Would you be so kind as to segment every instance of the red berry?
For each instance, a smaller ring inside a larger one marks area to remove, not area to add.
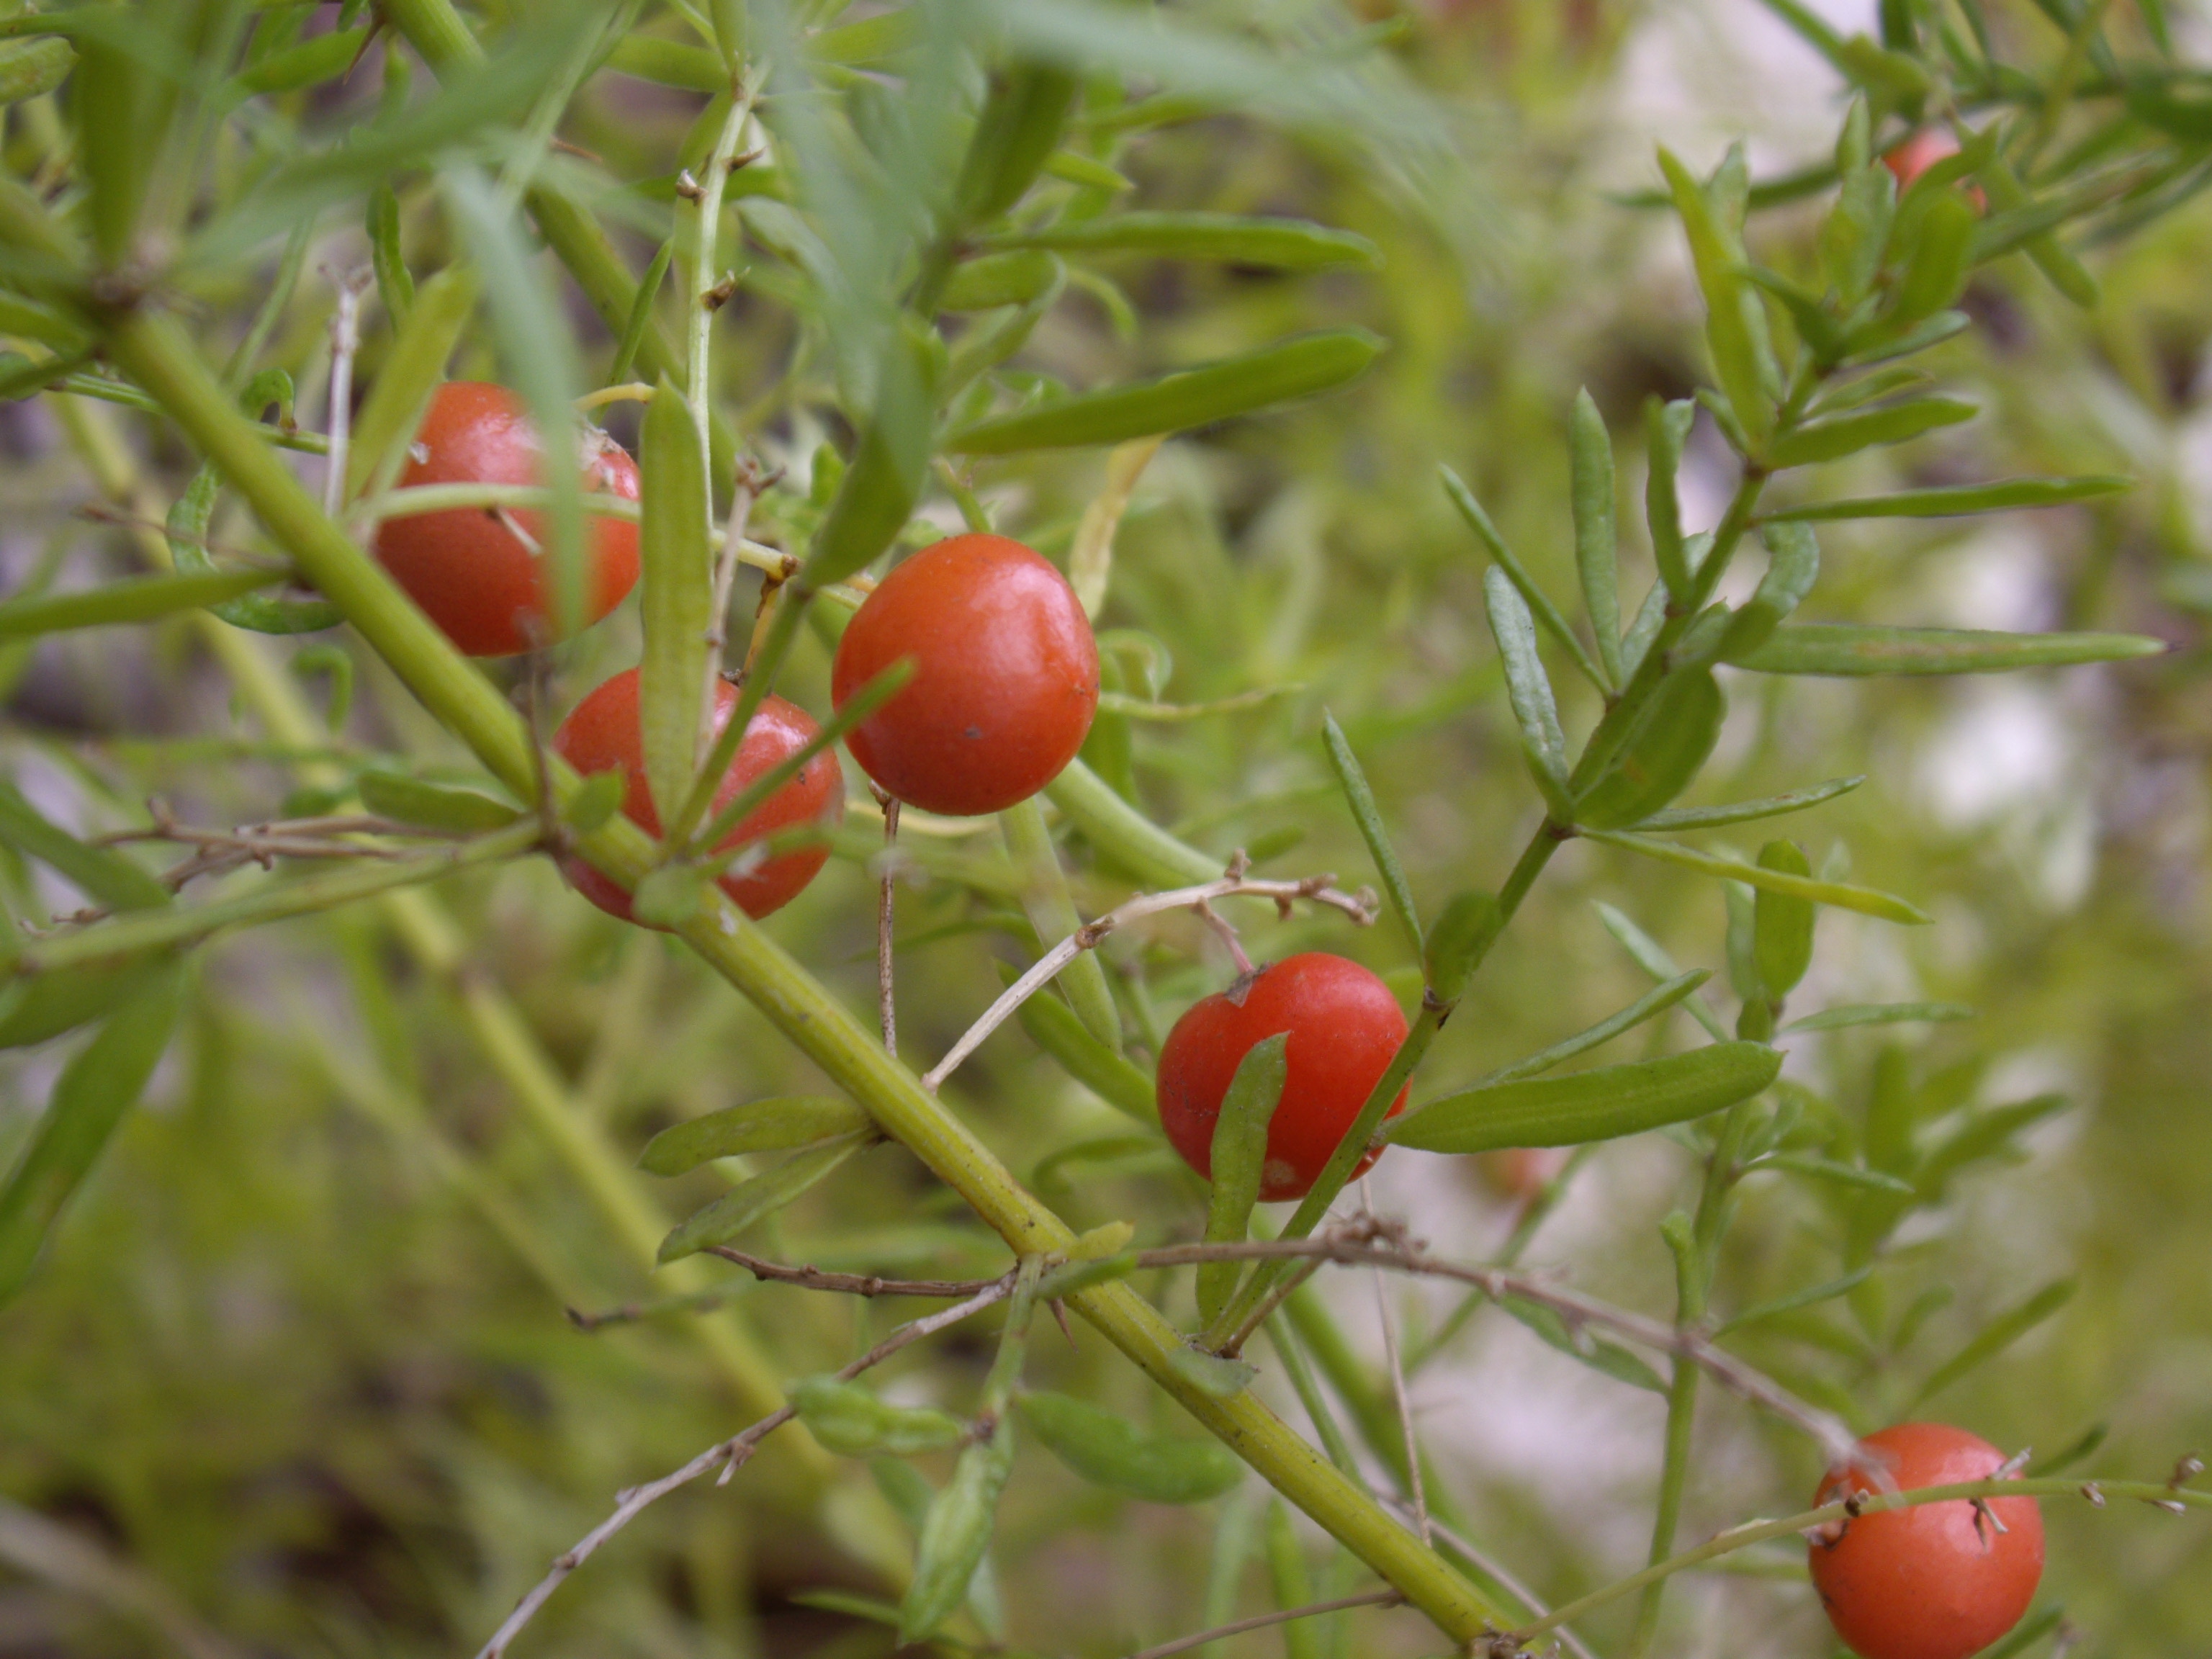
[[[631,669],[603,684],[580,702],[557,730],[551,747],[585,775],[615,769],[625,775],[624,813],[649,833],[659,836],[661,823],[651,797],[643,764],[638,670]],[[722,851],[796,824],[841,822],[843,812],[842,774],[833,750],[825,749],[719,843]],[[714,797],[714,811],[817,736],[818,727],[802,710],[771,695],[756,713]],[[811,882],[827,860],[828,848],[817,846],[780,854],[744,873],[725,877],[720,887],[748,915],[759,920],[791,901]],[[586,897],[620,920],[634,920],[628,893],[578,859],[563,860],[564,872]],[[723,683],[717,687],[716,734],[726,726],[738,699],[737,689]]]
[[[1078,752],[1091,726],[1099,695],[1099,662],[1091,627],[1072,588],[1052,564],[1018,542],[993,534],[963,534],[937,542],[891,570],[852,617],[835,657],[831,696],[839,708],[872,678],[905,657],[915,661],[915,678],[846,738],[852,756],[879,786],[897,799],[927,811],[962,817],[994,812],[1028,799],[1051,781]]]
[[[472,507],[386,520],[379,527],[375,554],[395,580],[465,653],[481,657],[509,656],[554,641],[550,574],[532,543],[544,546],[544,515],[533,510]],[[520,400],[503,386],[457,380],[439,386],[398,480],[401,486],[476,483],[531,485],[544,483],[541,443]],[[584,622],[595,623],[612,611],[634,586],[639,574],[638,526],[618,518],[591,517],[585,521]],[[585,427],[579,463],[584,491],[637,500],[639,473],[630,455],[594,428]]]
[[[1808,1551],[1812,1578],[1838,1637],[1863,1659],[1965,1659],[2001,1638],[2026,1612],[2039,1583],[2044,1559],[2043,1528],[2036,1501],[2028,1496],[1986,1499],[1987,1516],[1964,1499],[1865,1515],[1846,1521],[1834,1542],[1814,1541]],[[1848,1493],[1948,1485],[1990,1478],[2006,1460],[1994,1446],[1962,1430],[1938,1424],[1907,1423],[1881,1431],[1861,1443],[1868,1465],[1827,1476],[1814,1501],[1820,1506]]]
[[[1308,1192],[1391,1061],[1407,1032],[1407,1024],[1389,988],[1365,968],[1334,954],[1310,952],[1292,956],[1198,1002],[1179,1019],[1160,1051],[1157,1093],[1163,1127],[1176,1149],[1199,1175],[1210,1178],[1211,1146],[1220,1107],[1237,1066],[1251,1047],[1269,1036],[1288,1031],[1285,1087],[1270,1124],[1260,1197],[1267,1202],[1299,1199]],[[1363,1174],[1380,1154],[1379,1148],[1362,1159],[1353,1174]],[[1388,1115],[1395,1115],[1407,1103],[1402,1090]]]

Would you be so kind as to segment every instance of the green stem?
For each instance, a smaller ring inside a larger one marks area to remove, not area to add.
[[[232,406],[174,322],[146,312],[112,319],[107,342],[116,361],[154,395],[255,509],[264,526],[438,719],[510,787],[534,790],[532,749],[516,713],[328,519]],[[793,1044],[952,1188],[1020,1255],[1060,1250],[1073,1242],[1073,1230],[1021,1187],[1004,1164],[765,932],[716,894],[678,933],[710,966],[748,997]],[[1184,1345],[1173,1326],[1127,1285],[1115,1283],[1077,1291],[1068,1303],[1215,1435],[1456,1640],[1468,1641],[1503,1624],[1498,1606],[1418,1540],[1246,1390],[1224,1401],[1187,1381],[1175,1363]],[[653,867],[658,849],[641,829],[619,815],[577,842],[578,854],[619,883],[632,884]],[[564,800],[580,786],[573,773],[556,763],[551,787]]]
[[[326,911],[481,864],[512,859],[531,851],[539,841],[540,827],[528,821],[471,840],[439,854],[402,860],[377,860],[296,878],[270,881],[235,897],[191,908],[170,908],[97,923],[31,945],[15,959],[15,972],[29,974],[117,959],[199,941],[227,928],[262,924]]]

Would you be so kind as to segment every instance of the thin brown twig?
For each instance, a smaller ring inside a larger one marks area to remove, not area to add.
[[[1030,997],[1052,980],[1083,951],[1092,949],[1119,927],[1143,917],[1179,909],[1202,909],[1214,900],[1237,896],[1270,898],[1285,913],[1295,901],[1305,900],[1339,909],[1361,926],[1371,925],[1376,913],[1375,896],[1365,890],[1350,895],[1335,889],[1332,874],[1292,881],[1247,878],[1232,866],[1232,872],[1209,883],[1152,894],[1141,894],[1084,925],[1050,949],[984,1012],[921,1081],[933,1093],[958,1065]]]
[[[518,1634],[571,1573],[653,1502],[718,1468],[722,1471],[717,1484],[722,1484],[750,1458],[763,1440],[796,1415],[794,1408],[787,1404],[730,1438],[710,1447],[678,1468],[657,1480],[618,1493],[614,1512],[556,1559],[547,1575],[527,1594],[478,1653],[476,1659],[500,1659]],[[901,1327],[834,1375],[848,1382],[907,1346],[1000,1302],[1012,1293],[1018,1273],[1012,1271],[962,1302]]]
[[[1358,1607],[1401,1605],[1406,1598],[1395,1589],[1380,1589],[1247,1618],[1150,1648],[1131,1656],[1129,1659],[1164,1659],[1213,1641],[1270,1626]]]
[[[796,1266],[768,1261],[727,1246],[709,1246],[705,1252],[733,1262],[763,1280],[795,1285],[804,1288],[872,1297],[891,1296],[954,1298],[973,1296],[1000,1279],[901,1279],[827,1271],[805,1265]]]
[[[1514,1297],[1543,1305],[1564,1316],[1571,1328],[1586,1325],[1604,1328],[1641,1347],[1689,1358],[1732,1392],[1795,1425],[1819,1442],[1838,1468],[1857,1456],[1857,1441],[1841,1419],[1800,1400],[1770,1377],[1713,1343],[1698,1327],[1682,1328],[1618,1307],[1523,1273],[1455,1263],[1433,1258],[1385,1219],[1364,1219],[1303,1239],[1169,1245],[1131,1253],[1132,1270],[1188,1266],[1218,1261],[1289,1260],[1370,1267],[1451,1279],[1477,1286],[1493,1299]],[[774,1263],[720,1246],[711,1250],[764,1279],[817,1289],[864,1295],[962,1296],[1000,1280],[892,1280]]]

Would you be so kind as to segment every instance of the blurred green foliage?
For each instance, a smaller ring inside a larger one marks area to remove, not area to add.
[[[1085,750],[1158,823],[1265,873],[1372,878],[1370,846],[1340,793],[1323,719],[1363,771],[1421,913],[1497,885],[1536,819],[1520,738],[1485,616],[1487,558],[1437,483],[1465,478],[1531,579],[1555,598],[1586,581],[1570,500],[1580,387],[1613,438],[1620,502],[1643,497],[1643,405],[1711,379],[1676,217],[1651,210],[1662,142],[1699,174],[1747,136],[1758,179],[1818,175],[1844,115],[1843,73],[1889,132],[1926,113],[1923,69],[1958,48],[1986,51],[2045,89],[1953,82],[1970,113],[2022,106],[2032,163],[2097,185],[2102,158],[2193,155],[2132,198],[1978,269],[1927,367],[1980,416],[1821,474],[1807,501],[2037,475],[2127,474],[2136,487],[2041,513],[1820,525],[1821,580],[1806,617],[1826,623],[2131,631],[2176,647],[2154,661],[2014,679],[1797,679],[1723,670],[1711,757],[1685,807],[1778,795],[1831,776],[1869,779],[1778,832],[1724,829],[1698,845],[1902,896],[1936,919],[1905,930],[1826,908],[1802,963],[1802,915],[1588,842],[1554,860],[1443,1033],[1423,1079],[1459,1090],[1595,1024],[1680,968],[1715,978],[1630,1036],[1613,1060],[1741,1004],[1759,1037],[1820,1007],[1963,1005],[1972,1018],[1846,1026],[1785,1041],[1790,1060],[1768,1100],[1732,1130],[1662,1132],[1572,1164],[1530,1264],[1571,1266],[1581,1288],[1671,1316],[1662,1217],[1697,1202],[1699,1133],[1767,1161],[1741,1188],[1711,1297],[1732,1348],[1860,1430],[1919,1412],[1970,1426],[2041,1465],[2099,1432],[2094,1464],[2154,1479],[2212,1438],[2204,616],[2212,610],[2203,413],[2212,218],[2188,193],[2206,167],[2197,70],[2161,6],[1882,5],[1856,39],[1796,8],[1494,0],[1343,15],[1332,7],[1174,9],[1255,49],[1176,65],[1196,91],[1179,119],[1135,118],[1103,84],[1071,139],[1030,157],[1102,217],[1109,208],[1294,217],[1328,228],[1185,260],[1141,237],[1004,239],[1018,261],[955,296],[1035,325],[992,385],[1090,390],[1231,358],[1309,330],[1387,343],[1364,375],[1318,399],[1171,439],[1137,483],[1099,617],[1111,690],[1184,706],[1279,694],[1182,720],[1109,708]],[[758,1014],[670,941],[594,911],[542,860],[238,938],[191,960],[179,1038],[52,1238],[28,1288],[0,1313],[0,1654],[466,1651],[603,1513],[755,1415],[745,1354],[763,1346],[774,1382],[834,1370],[900,1316],[715,1267],[686,1279],[651,1267],[660,1234],[771,1163],[751,1152],[661,1179],[627,1168],[654,1135],[738,1103],[825,1088]],[[126,156],[88,216],[104,246],[141,204],[172,230],[191,224],[200,343],[320,407],[332,271],[374,264],[384,293],[358,365],[372,387],[396,356],[394,311],[432,309],[418,277],[465,253],[497,271],[474,211],[531,138],[527,112],[566,58],[556,8],[471,14],[505,50],[440,91],[358,9],[256,8],[204,200],[166,197]],[[331,810],[364,766],[477,779],[386,668],[343,632],[295,644],[173,616],[142,630],[0,641],[7,767],[33,805],[85,836],[139,827],[154,795],[193,823]],[[920,130],[883,94],[902,13],[839,19],[819,62],[849,127],[793,99],[769,123],[794,155],[857,140],[874,191],[821,219],[833,250],[777,191],[775,160],[732,174],[720,264],[742,276],[716,314],[715,409],[788,471],[761,532],[802,545],[906,361],[886,314],[903,231],[885,216],[956,178],[958,211],[996,215],[1025,179],[959,173],[953,54]],[[872,1656],[890,1651],[921,1514],[957,1454],[829,1463],[796,1435],[651,1512],[565,1586],[526,1651]],[[1658,1377],[1546,1311],[1392,1294],[1433,1465],[1432,1502],[1548,1605],[1641,1565],[1662,1434]],[[1033,1447],[1021,1458],[993,1548],[951,1630],[1024,1651],[1118,1653],[1273,1603],[1358,1587],[1322,1540],[1259,1515],[1255,1482],[1211,1507],[1170,1510],[1081,1483]],[[162,422],[123,405],[59,394],[0,406],[9,602],[143,573],[198,463]],[[640,29],[580,85],[543,173],[591,204],[640,272],[670,234],[679,172],[714,139],[721,62],[689,6],[644,7]],[[1044,1054],[1036,1024],[1010,1024],[945,1097],[1077,1228],[1137,1221],[1143,1243],[1198,1236],[1203,1187]],[[942,1054],[1039,942],[989,830],[909,823],[898,891],[902,1051]],[[2200,1520],[2051,1504],[2045,1599],[2094,1651],[2191,1651],[2212,1638],[2212,1542]],[[823,1269],[994,1275],[1000,1243],[897,1146],[872,1146],[745,1236],[758,1254]],[[122,100],[140,129],[165,118],[131,78],[161,75],[185,23],[134,54],[116,26],[78,39],[93,74],[57,92],[52,37],[0,47],[9,173],[70,207],[70,97]],[[643,380],[667,367],[643,313],[584,292],[518,242],[495,327],[463,334],[454,375],[495,379],[538,328],[585,380],[634,355]],[[1782,1512],[1810,1493],[1818,1449],[1710,1390],[1680,1536]],[[922,523],[948,531],[966,489],[1000,526],[1064,560],[1106,477],[1095,447],[1024,453],[920,483]],[[1826,1652],[1829,1641],[1785,1552],[1686,1582],[1661,1639],[1729,1655]],[[1194,919],[1165,918],[1110,939],[1106,973],[1139,1061],[1232,971]],[[858,1011],[872,1011],[875,888],[854,834],[826,876],[769,925]],[[1376,1201],[1445,1254],[1487,1256],[1516,1213],[1466,1158],[1382,1161]],[[1175,1442],[1189,1426],[1084,1328],[1030,1337],[1030,1375]],[[1255,913],[1256,957],[1323,947],[1359,957],[1418,998],[1418,956],[1396,923]],[[1119,13],[1042,6],[1016,32],[1098,54],[1099,82],[1170,79],[1170,50]],[[908,1350],[871,1383],[896,1405],[971,1409],[994,1328]],[[1823,182],[1754,195],[1753,254],[1778,270],[1813,270]],[[641,653],[635,608],[550,654],[543,693],[561,708]],[[0,1169],[31,1143],[68,1044],[0,1058]],[[1325,1337],[1299,1328],[1354,1436],[1388,1412],[1378,1345],[1333,1367]],[[1404,1611],[1322,1621],[1291,1652],[1433,1650]],[[1710,417],[1691,429],[1679,485],[1688,529],[1709,527],[1731,482]],[[368,192],[407,146],[473,123],[470,169]],[[75,908],[66,887],[0,850],[8,908],[32,923]],[[827,707],[826,626],[795,636],[782,689]],[[1254,1354],[1260,1387],[1302,1429],[1297,1350]],[[1564,653],[1545,647],[1562,720],[1585,729],[1600,711]],[[1086,915],[1133,884],[1108,859],[1076,858]],[[697,273],[686,252],[656,307],[679,342]],[[941,373],[981,374],[989,319],[959,331]],[[1331,1305],[1364,1342],[1372,1302],[1347,1273]],[[392,147],[294,148],[380,118]],[[321,726],[278,730],[269,693],[329,709]],[[755,27],[813,27],[836,8],[757,9]],[[880,292],[819,285],[820,262],[884,274]],[[1632,592],[1658,568],[1621,510]],[[655,1310],[580,1332],[562,1316],[645,1303]],[[49,340],[28,300],[0,321],[27,348]],[[1139,1277],[1187,1325],[1188,1278]],[[578,391],[556,360],[525,391],[542,403]],[[1734,100],[1748,82],[1784,88],[1794,114]],[[202,533],[243,543],[251,521],[218,505]],[[1628,1608],[1585,1632],[1607,1651],[1631,1640]],[[1641,967],[1594,904],[1642,930]]]

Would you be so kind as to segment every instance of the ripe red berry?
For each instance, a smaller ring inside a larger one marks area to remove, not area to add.
[[[1270,1125],[1260,1197],[1267,1202],[1299,1199],[1308,1192],[1383,1073],[1407,1032],[1407,1024],[1388,986],[1364,967],[1333,954],[1311,952],[1291,956],[1197,1003],[1177,1021],[1158,1055],[1158,1095],[1163,1127],[1176,1149],[1199,1175],[1211,1178],[1211,1145],[1221,1105],[1238,1065],[1250,1048],[1270,1036],[1288,1031],[1285,1089]],[[1380,1155],[1379,1149],[1364,1158],[1353,1173],[1363,1174]],[[1401,1112],[1407,1097],[1402,1090],[1388,1115]]]
[[[387,520],[379,528],[375,553],[392,577],[464,653],[481,657],[509,656],[554,641],[550,573],[539,550],[548,532],[541,513],[531,510],[470,507]],[[520,400],[503,386],[457,380],[439,386],[398,480],[401,486],[476,483],[532,485],[544,483],[540,440]],[[584,544],[583,621],[594,623],[614,609],[634,586],[639,574],[638,527],[633,521],[587,516]],[[594,428],[585,427],[579,460],[584,491],[637,500],[639,473],[630,455]]]
[[[927,811],[962,817],[994,812],[1028,799],[1050,781],[1078,752],[1091,726],[1099,695],[1098,653],[1088,621],[1069,584],[1049,562],[1020,543],[994,535],[965,534],[937,542],[891,570],[853,617],[835,656],[831,696],[839,708],[869,680],[904,657],[915,660],[915,677],[886,704],[852,730],[845,742],[853,757],[879,786],[899,800]]]
[[[624,813],[653,836],[660,833],[660,820],[652,800],[642,757],[638,670],[631,669],[603,684],[580,702],[557,730],[551,747],[583,775],[616,769],[624,775]],[[722,851],[796,824],[841,822],[843,812],[842,775],[833,750],[825,750],[815,757],[719,843]],[[803,711],[773,695],[757,710],[714,797],[717,811],[747,786],[800,749],[817,734],[818,727]],[[788,902],[811,882],[827,860],[827,848],[816,846],[776,854],[749,871],[724,877],[720,887],[749,915],[758,920]],[[634,920],[629,894],[579,859],[563,860],[564,872],[581,893],[603,909],[625,921]],[[735,687],[718,685],[715,732],[726,726],[738,697]]]
[[[2044,1540],[2039,1511],[2033,1497],[1986,1499],[1984,1514],[1966,1499],[1874,1513],[1847,1520],[1832,1542],[1815,1541],[1809,1547],[1811,1577],[1838,1637],[1863,1659],[1966,1659],[2011,1630],[2030,1604],[2043,1571]],[[1881,1431],[1861,1443],[1869,1465],[1828,1475],[1814,1501],[1821,1506],[1849,1493],[1954,1484],[1990,1478],[2006,1460],[1994,1446],[1962,1430],[1938,1424],[1907,1423]]]

